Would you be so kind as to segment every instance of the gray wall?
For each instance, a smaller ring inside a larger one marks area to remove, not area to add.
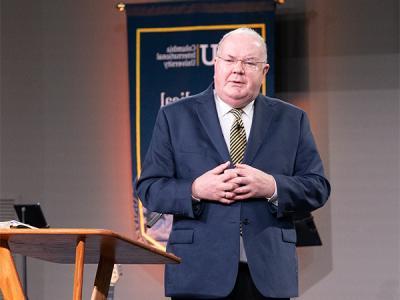
[[[302,18],[304,38],[299,40],[295,27],[283,36],[293,48],[286,57],[289,86],[278,91],[280,96],[304,108],[309,114],[333,190],[330,203],[314,215],[325,246],[299,249],[301,299],[313,300],[322,299],[386,299],[400,299],[399,145],[399,6],[397,0],[313,1],[289,1],[278,10],[283,20]],[[134,238],[131,202],[130,158],[126,29],[125,16],[113,8],[116,1],[1,0],[1,41],[0,198],[15,198],[19,203],[40,201],[50,224],[54,227],[108,228]],[[73,267],[28,259],[30,300],[70,299],[72,294]],[[163,268],[158,266],[124,266],[123,276],[117,286],[115,299],[163,299]],[[94,265],[85,268],[84,298],[88,300],[95,271]]]

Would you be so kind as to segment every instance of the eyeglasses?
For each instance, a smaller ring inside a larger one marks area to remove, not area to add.
[[[254,71],[258,70],[259,66],[259,64],[265,64],[265,62],[259,62],[251,60],[244,60],[238,59],[234,57],[226,58],[220,57],[222,56],[217,55],[217,57],[223,61],[227,66],[234,66],[238,63],[236,62],[241,62],[243,66],[244,69],[250,71]]]

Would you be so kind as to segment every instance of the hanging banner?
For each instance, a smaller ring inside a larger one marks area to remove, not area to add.
[[[141,162],[145,155],[150,141],[157,114],[160,107],[205,90],[213,82],[213,66],[218,43],[224,34],[237,28],[246,27],[254,29],[267,40],[270,69],[262,87],[262,94],[274,95],[274,17],[275,1],[255,1],[213,1],[181,2],[142,4],[126,4],[128,35],[130,94],[131,135],[132,147],[132,170],[134,178],[140,175]],[[168,238],[172,220],[171,216],[162,216],[145,210],[138,199],[134,199],[135,221],[138,231],[143,239],[158,247],[163,248]]]

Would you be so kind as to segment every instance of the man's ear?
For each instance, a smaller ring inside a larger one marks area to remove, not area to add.
[[[265,64],[264,69],[263,67],[263,72],[264,76],[268,73],[270,66],[269,64]]]

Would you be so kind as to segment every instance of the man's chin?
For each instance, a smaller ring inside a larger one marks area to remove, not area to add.
[[[245,106],[250,102],[251,102],[251,97],[247,94],[229,93],[231,94],[226,93],[226,97],[223,97],[226,99],[223,99],[226,103],[235,108],[241,108]]]
[[[247,94],[246,92],[239,88],[233,88],[227,91],[226,90],[226,95],[230,97],[232,99],[240,100],[246,98]]]

